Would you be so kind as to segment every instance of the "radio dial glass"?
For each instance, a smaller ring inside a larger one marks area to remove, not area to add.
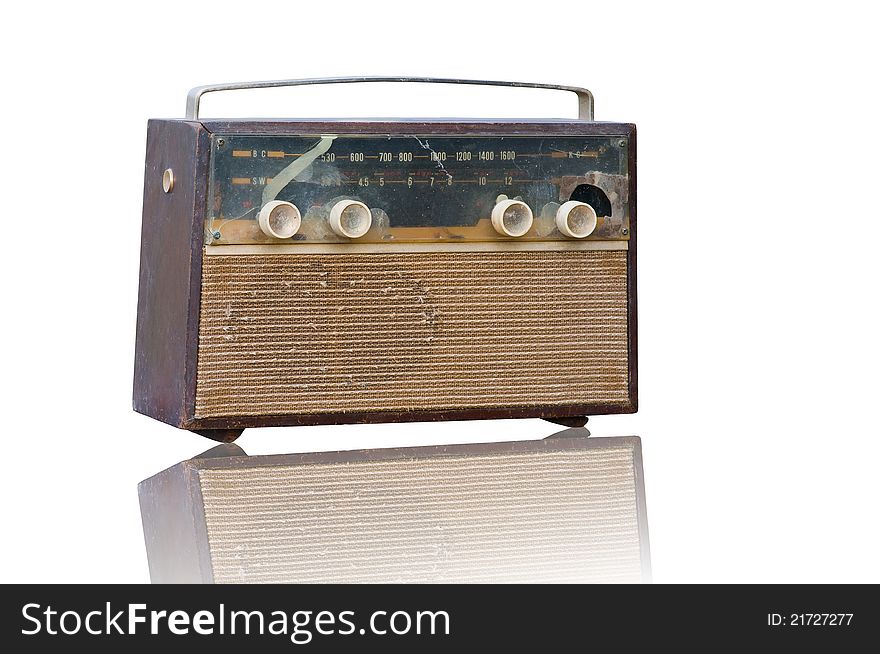
[[[628,240],[629,219],[628,140],[622,136],[539,137],[523,136],[385,136],[314,135],[280,136],[213,136],[207,231],[208,245],[276,243],[378,243],[382,242],[563,241]],[[290,203],[302,216],[296,230],[261,229],[259,215],[272,202]],[[583,237],[574,224],[583,211],[571,215],[571,230],[556,220],[561,206],[573,201],[589,204],[596,214],[596,226]],[[515,226],[500,229],[493,225],[493,211],[500,196],[516,202],[505,222]],[[526,232],[520,233],[528,211],[533,218]],[[333,215],[334,207],[342,206],[341,216]]]

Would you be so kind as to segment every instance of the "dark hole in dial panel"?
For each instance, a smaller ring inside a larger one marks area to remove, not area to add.
[[[598,217],[607,217],[612,215],[612,206],[610,200],[604,191],[596,186],[588,184],[581,184],[574,189],[569,199],[586,203],[592,206]]]

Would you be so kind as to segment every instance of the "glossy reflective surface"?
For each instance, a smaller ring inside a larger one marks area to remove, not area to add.
[[[638,438],[589,438],[586,429],[569,429],[542,440],[498,443],[248,457],[237,445],[221,445],[144,481],[139,489],[151,576],[154,582],[423,582],[638,582],[651,578],[640,442]]]

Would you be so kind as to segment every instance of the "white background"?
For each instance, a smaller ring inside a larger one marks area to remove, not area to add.
[[[0,134],[2,329],[3,470],[0,474],[0,581],[149,581],[135,485],[142,479],[210,447],[210,442],[135,414],[130,407],[146,121],[151,117],[182,117],[186,90],[210,82],[338,75],[419,75],[520,80],[588,86],[596,94],[598,119],[638,124],[639,228],[640,413],[597,418],[589,423],[594,436],[638,434],[643,440],[654,581],[880,581],[877,464],[880,448],[878,422],[878,107],[876,18],[867,3],[716,3],[524,2],[245,3],[216,1],[199,3],[6,3],[2,25],[2,130]],[[363,115],[574,116],[575,102],[568,95],[445,88],[436,91],[344,87],[208,97],[205,115]],[[250,454],[415,444],[546,437],[558,429],[547,422],[531,421],[298,428],[247,431],[239,442]]]

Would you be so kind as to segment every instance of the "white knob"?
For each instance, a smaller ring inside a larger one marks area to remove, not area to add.
[[[370,229],[372,222],[372,215],[370,210],[364,203],[353,200],[342,200],[335,203],[331,209],[329,217],[329,223],[333,231],[340,236],[351,238],[358,238],[364,236]]]
[[[261,229],[268,236],[281,239],[289,238],[297,233],[301,225],[301,215],[299,210],[293,203],[275,200],[267,203],[261,208],[258,217],[258,222]]]
[[[593,207],[587,203],[576,201],[568,201],[560,206],[556,214],[556,224],[559,231],[566,236],[574,238],[584,238],[592,234],[597,225],[597,215]]]
[[[532,228],[533,214],[528,205],[521,201],[509,199],[501,199],[492,210],[491,221],[493,226],[497,232],[505,236],[518,237],[523,236]]]

